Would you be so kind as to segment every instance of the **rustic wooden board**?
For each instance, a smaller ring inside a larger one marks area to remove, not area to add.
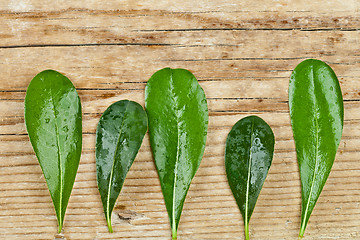
[[[242,117],[255,114],[265,119],[274,130],[276,141],[274,159],[250,223],[251,239],[297,239],[300,222],[300,182],[288,110],[287,95],[288,80],[292,69],[305,58],[318,58],[328,63],[338,75],[343,93],[345,109],[345,121],[343,137],[331,174],[311,217],[304,239],[360,239],[360,166],[359,162],[360,124],[360,2],[356,0],[303,1],[269,0],[247,1],[224,0],[220,1],[186,1],[182,0],[166,1],[94,1],[66,1],[52,5],[51,1],[29,0],[0,0],[0,200],[0,239],[53,239],[57,229],[56,217],[48,190],[27,135],[24,123],[23,106],[27,85],[38,72],[47,69],[56,69],[71,79],[78,90],[83,106],[83,154],[65,218],[64,233],[66,239],[170,239],[170,227],[147,135],[126,180],[112,217],[114,234],[108,233],[96,182],[94,147],[96,125],[101,114],[111,103],[123,99],[135,100],[143,105],[145,83],[156,70],[169,66],[189,69],[197,77],[207,96],[209,107],[209,132],[204,158],[189,190],[179,227],[179,239],[244,239],[242,218],[227,184],[224,167],[224,149],[226,136],[234,123]]]

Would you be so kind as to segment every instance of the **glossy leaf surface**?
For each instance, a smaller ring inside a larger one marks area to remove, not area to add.
[[[147,130],[147,116],[142,106],[135,102],[124,100],[115,103],[108,107],[101,117],[98,124],[96,134],[96,162],[98,187],[102,200],[104,211],[110,233],[112,232],[111,221],[111,214],[122,187],[127,174],[138,152],[143,140],[145,134]]]
[[[225,164],[226,172],[229,184],[238,206],[243,217],[245,228],[245,233],[246,239],[249,239],[249,222],[259,195],[272,162],[274,147],[274,135],[269,125],[263,120],[256,116],[249,116],[238,121],[233,127],[229,133],[226,141],[225,156]]]
[[[145,93],[146,99],[145,103],[149,121],[149,130],[151,146],[156,166],[159,176],[172,230],[173,239],[176,239],[178,226],[185,198],[192,180],[200,164],[204,151],[207,133],[208,119],[208,111],[206,98],[203,90],[196,79],[191,72],[183,69],[174,69],[166,68],[157,72],[151,77],[146,86]]]
[[[73,186],[80,159],[82,143],[82,124],[81,105],[80,100],[75,88],[69,79],[57,72],[52,70],[47,70],[40,73],[32,79],[27,89],[25,101],[25,121],[30,140],[46,180],[56,212],[60,233],[63,223],[66,209]]]
[[[289,102],[290,114],[296,148],[298,163],[300,171],[302,194],[302,207],[300,237],[302,237],[311,214],[318,198],[323,188],[331,170],[340,141],[343,127],[343,117],[344,113],[342,95],[338,80],[332,69],[327,64],[318,60],[310,59],[302,62],[295,68],[291,76],[289,86]]]

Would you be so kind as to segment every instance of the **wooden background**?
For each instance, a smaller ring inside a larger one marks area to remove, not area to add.
[[[96,0],[80,1],[0,0],[0,209],[0,239],[53,239],[57,229],[56,217],[46,184],[28,138],[24,123],[24,99],[29,82],[39,72],[46,69],[55,69],[70,78],[76,87],[82,101],[83,119],[83,151],[77,176],[66,214],[63,232],[67,240],[84,239],[170,239],[170,226],[150,149],[147,135],[126,180],[112,217],[114,234],[108,233],[96,181],[94,146],[96,125],[101,114],[110,104],[122,99],[134,100],[144,105],[144,90],[146,82],[155,71],[165,67],[189,69],[197,77],[207,96],[210,116],[207,144],[203,160],[190,188],[184,207],[179,229],[179,239],[244,239],[243,222],[227,183],[224,167],[224,149],[226,136],[234,123],[243,117],[255,114],[265,119],[273,129],[276,139],[274,159],[250,223],[251,239],[297,239],[299,229],[301,196],[299,174],[289,116],[287,93],[289,76],[296,65],[306,58],[316,58],[327,62],[338,75],[343,93],[345,110],[345,119],[343,136],[331,174],[315,208],[305,234],[305,239],[360,239],[360,165],[359,161],[360,123],[360,2],[356,0],[301,1],[271,0],[244,1],[232,0],[195,1],[177,0],[170,1],[148,0],[100,1]]]

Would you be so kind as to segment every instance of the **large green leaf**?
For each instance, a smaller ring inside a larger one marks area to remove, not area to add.
[[[343,115],[344,115],[342,95],[338,80],[332,69],[327,64],[318,60],[310,59],[302,62],[295,68],[291,76],[289,84],[289,100],[290,114],[296,148],[298,163],[300,171],[302,195],[302,203],[301,226],[299,237],[303,236],[305,229],[316,202],[323,188],[331,170],[340,141],[343,127]]]
[[[274,136],[272,130],[266,122],[257,116],[249,116],[238,121],[233,127],[229,133],[226,141],[225,158],[225,164],[226,172],[229,184],[236,201],[244,220],[246,239],[249,239],[249,222],[262,187],[272,162],[274,147]]]
[[[52,70],[47,70],[40,73],[33,78],[28,87],[25,100],[25,121],[30,140],[46,180],[56,212],[60,233],[63,223],[66,209],[73,186],[80,159],[82,142],[82,120],[80,99],[75,88],[69,79],[57,72]]]
[[[138,103],[126,100],[122,100],[115,103],[108,107],[101,117],[98,124],[96,134],[96,157],[97,177],[98,187],[101,197],[109,231],[112,232],[111,221],[111,214],[128,172],[135,159],[147,130],[147,117],[145,111]]]
[[[200,164],[204,151],[207,133],[208,119],[208,111],[206,98],[203,90],[196,79],[191,72],[183,69],[174,69],[166,68],[157,72],[151,77],[146,86],[145,93],[145,103],[149,121],[149,130],[151,146],[156,166],[158,172],[171,226],[173,239],[177,238],[177,230],[185,198],[192,180]]]

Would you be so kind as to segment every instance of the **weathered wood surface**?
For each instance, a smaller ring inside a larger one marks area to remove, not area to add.
[[[179,239],[244,239],[242,218],[227,184],[224,167],[224,149],[226,136],[234,123],[242,117],[255,114],[265,119],[274,130],[276,141],[274,159],[250,223],[251,239],[297,239],[300,222],[300,181],[289,116],[287,97],[288,80],[292,69],[305,58],[316,58],[326,61],[338,75],[343,93],[345,109],[345,121],[343,137],[331,174],[312,215],[304,239],[360,239],[360,174],[359,151],[360,137],[360,4],[358,0],[318,1],[309,0],[301,1],[270,0],[247,1],[224,0],[220,1],[153,1],[69,1],[59,2],[32,0],[0,0],[0,212],[0,239],[53,239],[57,229],[56,217],[48,190],[27,135],[24,123],[23,108],[26,88],[30,81],[39,71],[50,68],[60,71],[72,80],[82,100],[83,114],[83,154],[64,222],[64,235],[68,240],[81,239],[170,239],[170,228],[157,174],[154,165],[147,135],[127,178],[113,214],[113,234],[108,233],[96,181],[94,148],[96,126],[101,114],[111,103],[123,99],[135,100],[144,105],[144,90],[146,82],[155,71],[167,66],[186,68],[193,72],[206,92],[210,113],[208,138],[204,158],[189,190],[179,227]]]

